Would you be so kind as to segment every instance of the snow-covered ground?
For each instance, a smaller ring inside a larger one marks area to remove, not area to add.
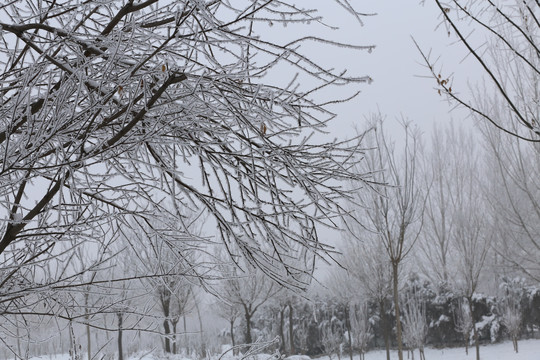
[[[515,353],[511,342],[506,342],[495,344],[486,345],[480,347],[480,356],[482,360],[540,360],[540,340],[523,340],[518,343],[519,349],[519,353]],[[425,349],[425,356],[426,360],[472,360],[476,359],[475,347],[471,347],[467,356],[464,348],[453,348],[437,349],[429,348]],[[382,351],[371,351],[366,354],[365,360],[386,360],[386,353],[383,349]],[[391,351],[391,360],[398,359],[397,351]],[[419,354],[417,350],[415,353],[415,360],[419,360]],[[341,360],[348,360],[349,356],[344,356]],[[359,360],[359,356],[355,356],[353,360]],[[320,360],[329,360],[327,356]],[[405,352],[404,359],[407,359],[407,355]],[[332,360],[338,359],[334,356]]]
[[[519,353],[516,354],[513,350],[512,343],[508,342],[481,346],[480,351],[481,360],[540,360],[540,340],[525,340],[519,341]],[[426,360],[475,360],[475,347],[469,348],[469,354],[466,356],[464,348],[453,348],[439,349],[427,348],[425,351]],[[386,354],[384,350],[369,351],[365,356],[365,360],[386,360]],[[152,354],[142,354],[133,355],[125,360],[160,360],[160,357]],[[71,360],[67,354],[38,357],[29,360]],[[258,355],[247,360],[263,360],[272,359],[271,355]],[[399,359],[396,351],[391,351],[391,360]],[[188,360],[181,357],[166,357],[170,360]],[[308,357],[296,358],[291,357],[290,360],[303,360]],[[316,359],[319,360],[329,360],[331,359],[327,356]],[[419,360],[419,355],[416,350],[414,359]],[[349,356],[345,354],[341,360],[348,360]],[[354,360],[359,360],[359,356],[355,355]],[[337,360],[337,356],[333,356],[331,360]],[[225,356],[226,360],[230,360],[233,358]],[[407,354],[405,353],[403,358],[407,359]],[[218,357],[212,360],[218,360]]]

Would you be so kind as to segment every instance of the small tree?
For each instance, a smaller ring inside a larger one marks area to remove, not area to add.
[[[343,336],[344,332],[343,325],[337,318],[333,317],[329,319],[324,321],[319,324],[319,329],[321,337],[321,342],[324,347],[325,353],[329,356],[330,360],[332,360],[334,354],[338,356],[338,360],[341,360],[342,352]]]
[[[499,308],[502,322],[512,340],[514,351],[518,354],[518,339],[521,331],[522,321],[522,316],[521,301],[524,294],[524,281],[518,278],[513,280],[504,279],[504,281],[500,286],[503,293],[501,304]]]
[[[463,299],[458,302],[458,306],[455,313],[454,312],[455,317],[456,331],[462,334],[464,342],[466,355],[468,355],[468,350],[470,338],[471,333],[473,329],[473,320],[471,312],[471,307],[467,304],[468,300],[467,299]]]
[[[352,222],[347,225],[349,231],[346,232],[346,241],[340,261],[347,270],[351,281],[347,286],[350,291],[354,289],[356,297],[363,296],[370,300],[375,302],[378,308],[380,321],[386,350],[387,360],[390,360],[390,336],[391,328],[385,305],[391,297],[392,289],[392,269],[385,251],[384,246],[376,237],[366,235],[365,230],[358,223]]]
[[[362,295],[361,287],[359,287],[356,280],[350,273],[339,267],[333,267],[325,282],[329,292],[327,298],[329,302],[337,304],[343,307],[345,318],[342,325],[347,336],[350,360],[353,360],[353,349],[354,339],[353,322],[356,315],[355,313],[351,313],[351,311],[356,311],[354,305]]]
[[[502,323],[505,327],[512,340],[514,351],[518,354],[518,341],[519,335],[521,331],[522,320],[521,311],[521,307],[515,302],[506,298],[501,307],[501,313]]]
[[[215,303],[217,307],[218,316],[224,319],[228,322],[229,328],[228,330],[230,335],[231,340],[231,344],[233,351],[233,355],[238,355],[238,349],[234,331],[235,327],[236,320],[241,316],[241,310],[239,306],[235,304],[229,303],[222,299],[218,298]]]
[[[131,267],[136,275],[147,289],[147,293],[154,294],[162,314],[163,338],[163,348],[166,353],[178,353],[178,323],[191,309],[194,304],[194,287],[204,279],[199,273],[204,267],[202,263],[198,258],[202,243],[207,241],[200,236],[200,230],[199,226],[200,214],[194,213],[188,214],[178,214],[178,217],[168,217],[164,215],[159,221],[149,222],[146,226],[140,225],[141,232],[125,232],[123,238],[125,245],[130,251],[131,260],[125,259],[127,267]],[[164,230],[176,228],[176,231]]]
[[[282,289],[260,270],[251,267],[246,264],[244,272],[234,264],[227,264],[223,263],[218,266],[218,271],[221,278],[217,286],[217,295],[225,302],[231,306],[236,306],[243,315],[245,328],[244,337],[244,344],[248,346],[248,350],[254,342],[252,336],[252,323],[254,315],[261,307]]]
[[[403,313],[404,341],[413,352],[412,359],[414,360],[414,349],[418,349],[420,354],[420,360],[425,360],[424,347],[428,331],[428,327],[426,313],[426,306],[420,297],[418,293],[414,292],[406,296],[404,300]]]
[[[359,304],[352,304],[349,312],[350,316],[351,330],[354,335],[354,343],[359,351],[361,360],[365,360],[365,353],[370,343],[374,336],[372,332],[372,325],[370,320],[368,302],[364,302]]]

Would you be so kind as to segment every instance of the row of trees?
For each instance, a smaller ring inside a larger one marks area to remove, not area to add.
[[[431,143],[423,145],[422,136],[409,121],[401,121],[403,136],[400,142],[393,142],[386,131],[387,122],[378,114],[367,121],[369,130],[364,136],[365,143],[378,151],[366,152],[356,172],[373,174],[373,181],[368,184],[372,191],[351,190],[357,194],[349,207],[350,218],[344,225],[344,243],[343,254],[338,261],[349,272],[347,277],[337,269],[327,286],[345,308],[341,328],[336,334],[334,325],[319,331],[318,335],[335,345],[315,345],[302,351],[314,353],[323,348],[327,352],[337,351],[339,344],[356,342],[360,352],[369,341],[367,317],[357,313],[366,303],[377,306],[384,331],[377,334],[377,339],[383,339],[387,350],[395,343],[398,349],[403,349],[403,341],[409,347],[422,349],[426,341],[439,345],[448,345],[463,336],[467,348],[470,341],[475,344],[476,356],[480,357],[480,341],[499,338],[503,328],[512,339],[517,352],[519,334],[531,335],[536,327],[532,324],[524,325],[523,319],[536,319],[529,309],[537,305],[536,290],[530,290],[528,300],[523,299],[525,285],[537,284],[540,276],[538,238],[540,231],[538,216],[539,181],[538,148],[533,142],[525,143],[514,137],[502,134],[489,127],[481,127],[479,132],[462,129],[451,124],[433,131]],[[403,289],[403,276],[412,270],[431,282],[435,304],[417,298]],[[482,291],[496,297],[483,311],[478,309]],[[448,323],[448,327],[442,326],[438,341],[433,333],[440,323]],[[524,277],[517,285],[506,279]],[[436,315],[432,307],[448,307]],[[353,335],[352,323],[362,330]],[[445,298],[450,302],[445,305],[438,303]],[[493,323],[493,332],[485,330]]]
[[[538,161],[538,146],[534,143],[526,143],[485,126],[480,132],[466,131],[451,124],[434,130],[431,143],[423,146],[421,136],[410,123],[401,121],[403,136],[401,142],[392,142],[385,130],[386,123],[379,115],[368,121],[368,126],[375,130],[366,135],[368,142],[379,151],[366,154],[357,171],[374,173],[373,191],[359,191],[349,208],[353,219],[346,222],[344,256],[339,260],[348,271],[350,281],[355,280],[355,285],[342,285],[351,292],[345,298],[367,298],[378,305],[383,313],[387,297],[392,296],[398,349],[402,348],[402,339],[409,337],[408,344],[415,341],[402,332],[401,325],[410,323],[412,314],[408,309],[406,318],[401,317],[401,304],[409,305],[401,291],[400,281],[402,274],[413,270],[443,288],[448,288],[462,297],[463,313],[473,314],[474,298],[478,292],[498,293],[497,286],[503,277],[524,276],[530,284],[538,283],[540,275],[538,237],[540,233],[539,209],[540,189]],[[479,359],[479,333],[470,318],[465,326],[473,332],[477,354]]]
[[[540,323],[540,291],[538,287],[527,285],[523,278],[502,279],[499,296],[474,295],[471,304],[460,293],[433,283],[412,272],[404,279],[400,292],[400,303],[402,310],[402,331],[404,347],[410,351],[419,351],[422,357],[424,346],[448,347],[465,346],[466,352],[476,337],[482,342],[495,342],[510,338],[513,342],[517,351],[518,338],[537,336],[537,330]],[[396,348],[398,344],[395,311],[391,294],[386,295],[383,309],[373,298],[347,297],[329,287],[311,292],[311,299],[290,295],[281,294],[271,297],[260,296],[266,302],[251,319],[251,330],[260,341],[267,343],[278,337],[281,341],[270,347],[286,354],[297,353],[315,356],[322,354],[347,358],[351,356],[351,351],[363,355],[367,350],[384,347]],[[243,339],[246,327],[245,319],[240,315],[235,327],[223,333],[223,341],[230,343],[232,337]],[[332,276],[327,283],[335,285],[339,280],[346,286],[358,285],[343,272],[341,279],[346,278],[346,282]],[[474,335],[473,327],[478,330]]]

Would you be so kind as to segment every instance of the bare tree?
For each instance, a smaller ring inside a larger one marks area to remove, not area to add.
[[[421,51],[430,72],[437,82],[437,92],[444,94],[454,102],[470,110],[476,118],[486,121],[499,129],[520,139],[535,142],[540,141],[540,129],[538,108],[540,63],[538,38],[540,29],[539,14],[540,5],[533,0],[490,1],[458,0],[444,1],[436,0],[434,2],[440,11],[443,26],[451,37],[457,39],[484,74],[487,84],[474,90],[473,99],[467,99],[453,81],[453,77],[458,77],[460,73],[450,76],[436,69],[436,64],[426,53]],[[505,110],[502,118],[485,100],[492,94]]]
[[[293,243],[321,255],[329,249],[318,240],[317,227],[321,224],[335,226],[334,216],[339,213],[340,198],[348,194],[337,184],[342,180],[363,180],[364,176],[346,171],[352,154],[358,150],[358,141],[317,143],[310,135],[323,129],[334,116],[328,109],[331,99],[318,100],[317,92],[336,86],[352,86],[350,95],[357,93],[357,85],[370,81],[368,76],[344,76],[344,72],[325,69],[303,53],[304,45],[315,41],[323,47],[343,46],[353,52],[371,49],[372,45],[348,44],[287,32],[294,37],[284,44],[272,40],[267,31],[270,22],[302,27],[303,22],[324,23],[318,8],[300,9],[289,1],[243,1],[233,4],[223,1],[186,1],[160,2],[156,0],[39,2],[19,0],[0,4],[0,23],[3,45],[0,49],[1,74],[0,129],[0,198],[2,218],[0,242],[0,254],[10,254],[1,262],[2,305],[16,306],[15,298],[41,296],[64,285],[77,276],[73,268],[34,278],[22,288],[10,288],[7,283],[24,276],[26,269],[61,259],[68,264],[75,245],[88,242],[105,248],[118,237],[118,229],[140,231],[140,226],[166,215],[176,217],[175,208],[205,209],[223,244],[239,247],[241,255],[279,281],[294,281],[275,274],[287,273],[286,264],[279,261]],[[348,1],[336,0],[334,4],[362,23],[363,16]],[[101,264],[98,256],[83,271],[97,270]],[[304,200],[300,205],[292,193]]]
[[[520,304],[507,299],[502,306],[501,312],[502,322],[511,338],[515,352],[518,353],[518,341],[521,330],[522,321]]]
[[[177,231],[172,231],[175,225],[169,222],[176,222],[177,218],[162,218],[160,222],[149,223],[144,231],[137,233],[125,233],[125,240],[131,250],[131,262],[127,266],[134,267],[137,274],[152,275],[140,278],[144,285],[148,288],[148,292],[154,294],[162,312],[164,349],[166,353],[177,353],[178,330],[177,326],[181,318],[190,311],[194,301],[193,293],[195,285],[200,281],[199,271],[204,271],[196,251],[206,240],[195,232],[200,215],[191,213],[190,215],[180,215],[185,221],[176,225]],[[162,229],[172,229],[167,233]]]
[[[235,304],[229,303],[221,299],[217,299],[216,303],[218,311],[218,315],[227,321],[229,325],[229,330],[231,341],[231,345],[233,349],[233,355],[238,355],[238,349],[234,331],[235,327],[236,320],[241,316],[241,310],[239,306]]]
[[[379,309],[379,316],[385,344],[387,359],[390,360],[390,322],[386,313],[387,310],[385,305],[391,296],[392,292],[392,270],[382,242],[379,241],[377,237],[370,236],[366,236],[366,230],[354,222],[349,222],[348,227],[352,234],[345,233],[345,243],[342,256],[340,258],[340,262],[347,270],[351,281],[349,285],[349,289],[359,289],[356,293],[357,297],[363,296],[375,302]]]
[[[485,199],[484,184],[479,171],[480,167],[478,155],[478,151],[472,138],[470,136],[461,143],[461,151],[467,154],[453,169],[453,180],[458,190],[452,198],[452,206],[454,210],[454,226],[451,234],[458,260],[458,270],[453,282],[457,288],[466,299],[470,315],[473,316],[473,295],[477,291],[491,243],[491,231],[489,227],[488,210]],[[473,331],[476,349],[476,359],[480,359],[477,327],[473,325]]]
[[[232,264],[228,264],[224,263],[218,267],[219,274],[221,279],[217,286],[218,290],[216,292],[221,299],[232,306],[236,306],[240,308],[243,316],[245,325],[244,344],[250,347],[254,342],[252,336],[252,325],[253,317],[257,311],[268,301],[282,289],[264,274],[261,270],[246,265],[244,272]]]
[[[497,255],[502,261],[498,266],[504,270],[503,276],[524,276],[533,281],[540,281],[540,244],[539,240],[540,232],[540,184],[539,180],[540,172],[540,166],[538,160],[540,153],[537,144],[529,144],[496,132],[489,128],[483,127],[482,129],[489,151],[488,161],[493,166],[487,177],[490,187],[490,192],[498,195],[489,197],[490,208],[495,224],[502,224],[498,228],[493,248]],[[502,105],[493,104],[494,108]]]
[[[365,300],[363,303],[358,302],[351,305],[349,311],[351,326],[351,330],[354,334],[354,343],[359,351],[361,360],[365,360],[365,353],[367,349],[370,342],[373,338],[372,328],[369,315],[369,309],[368,304]]]
[[[373,173],[372,192],[357,191],[355,201],[359,206],[353,209],[353,214],[361,224],[365,224],[368,231],[380,241],[390,262],[392,270],[392,283],[396,323],[399,360],[403,360],[401,322],[399,300],[399,279],[400,267],[404,258],[409,254],[419,235],[421,228],[423,197],[418,176],[420,140],[418,132],[413,129],[410,123],[402,121],[404,132],[403,149],[397,150],[394,143],[390,142],[383,126],[383,121],[379,115],[374,117],[370,125],[374,130],[366,136],[368,144],[377,150],[366,154],[366,159],[357,168],[358,173]]]
[[[501,285],[501,289],[503,293],[502,299],[502,303],[499,310],[502,318],[502,322],[511,338],[515,352],[518,353],[518,339],[521,331],[522,321],[522,315],[521,302],[523,295],[524,283],[522,279],[517,278],[513,280],[504,279],[506,280]]]
[[[430,278],[433,283],[446,288],[455,274],[455,261],[452,261],[455,253],[451,235],[454,225],[454,210],[452,204],[452,196],[459,190],[458,186],[453,180],[453,172],[463,155],[461,149],[462,138],[464,134],[464,129],[456,129],[453,123],[443,129],[435,128],[432,134],[430,147],[424,158],[425,187],[429,190],[426,198],[424,214],[424,224],[420,238],[417,254],[419,259],[418,264],[424,274]]]
[[[413,353],[412,358],[414,360],[414,350],[418,348],[420,356],[420,360],[425,360],[424,350],[428,329],[425,304],[422,301],[418,293],[414,292],[405,297],[403,309],[404,341],[409,347]]]
[[[127,2],[113,1],[105,4],[98,2],[61,4],[53,3],[37,7],[30,3],[2,5],[2,30],[10,41],[4,51],[6,71],[2,75],[3,91],[2,110],[4,122],[1,130],[3,191],[8,219],[0,245],[0,253],[21,236],[30,239],[33,233],[59,234],[61,240],[87,229],[103,218],[127,213],[150,217],[164,210],[156,199],[171,195],[206,208],[218,225],[224,240],[235,242],[254,263],[264,261],[258,254],[266,243],[285,243],[285,236],[316,249],[296,227],[311,228],[314,221],[324,220],[312,215],[299,223],[300,216],[286,216],[292,223],[282,226],[284,220],[278,214],[308,213],[287,197],[286,187],[303,190],[310,203],[302,208],[325,208],[325,214],[338,203],[333,200],[340,190],[323,181],[328,177],[363,177],[344,172],[340,166],[342,145],[312,146],[304,141],[304,130],[314,130],[326,121],[316,113],[328,114],[322,106],[312,102],[307,92],[293,92],[294,85],[280,89],[265,83],[261,76],[279,62],[292,63],[301,71],[328,85],[366,82],[367,78],[348,78],[322,69],[300,54],[297,48],[307,38],[283,46],[265,41],[254,28],[256,23],[315,21],[320,19],[313,11],[300,10],[284,2],[246,3],[232,9],[219,0],[197,5],[186,2],[159,4],[155,1]],[[191,182],[180,172],[191,166],[199,169],[200,178]],[[249,247],[240,239],[246,235],[261,244]],[[233,59],[216,54],[219,48],[225,50]],[[24,4],[26,10],[20,14],[16,7]],[[348,5],[347,9],[357,16],[361,16]],[[33,198],[26,203],[25,196],[31,193]]]
[[[347,338],[349,350],[349,356],[350,360],[353,360],[353,339],[357,334],[353,335],[353,318],[357,316],[356,311],[355,304],[357,304],[362,296],[360,289],[361,289],[353,277],[341,267],[334,267],[328,275],[325,281],[325,284],[328,291],[327,298],[334,300],[329,302],[333,302],[340,305],[344,308],[345,316],[344,322],[342,325],[343,331],[347,334]],[[331,333],[326,333],[325,335],[330,337],[326,340],[331,340]],[[359,331],[364,329],[362,327]]]
[[[456,331],[462,334],[464,342],[466,355],[468,355],[468,351],[470,336],[474,326],[471,311],[471,307],[467,304],[468,300],[464,299],[459,302],[456,310],[455,317]]]

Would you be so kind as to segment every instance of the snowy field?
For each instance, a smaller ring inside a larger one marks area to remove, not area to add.
[[[519,353],[515,353],[511,342],[506,342],[495,344],[486,345],[480,347],[480,354],[481,360],[540,360],[540,340],[537,339],[533,340],[523,340],[519,342]],[[475,348],[471,347],[467,356],[464,348],[451,348],[441,349],[425,348],[425,356],[426,360],[476,360]],[[384,351],[371,351],[366,354],[365,360],[386,360],[386,352]],[[393,351],[391,354],[391,360],[398,359],[397,352]],[[416,350],[414,356],[415,360],[419,360],[419,354]],[[355,355],[354,360],[359,360],[359,357]],[[407,353],[404,353],[404,359],[407,359]],[[349,357],[343,357],[342,360],[347,360]],[[327,356],[323,360],[329,360]],[[413,360],[409,356],[408,360]],[[335,356],[332,360],[336,360]]]
[[[497,344],[481,346],[480,355],[482,360],[540,360],[540,340],[536,339],[534,340],[523,340],[519,342],[519,353],[514,353],[511,341]],[[437,349],[427,348],[425,351],[426,360],[475,360],[475,347],[469,349],[469,354],[466,356],[464,348],[455,348]],[[384,350],[371,351],[366,354],[365,360],[386,360],[386,354]],[[136,354],[125,360],[157,360],[161,358],[154,355]],[[68,354],[48,357],[35,357],[30,360],[70,360]],[[260,355],[248,358],[250,360],[267,360],[273,358],[269,355]],[[292,356],[289,360],[303,360],[309,358],[302,356]],[[391,351],[391,360],[399,359],[396,351]],[[177,357],[168,357],[165,359],[174,360],[189,360],[179,356]],[[317,358],[317,360],[330,360],[328,356]],[[229,356],[224,356],[222,359],[230,360],[234,358]],[[412,360],[412,358],[405,353],[404,359]],[[419,360],[419,355],[416,350],[414,359]],[[348,355],[342,357],[342,360],[349,360]],[[360,360],[357,354],[353,360]],[[337,356],[333,356],[331,360],[337,360]],[[218,357],[212,360],[218,360]]]

